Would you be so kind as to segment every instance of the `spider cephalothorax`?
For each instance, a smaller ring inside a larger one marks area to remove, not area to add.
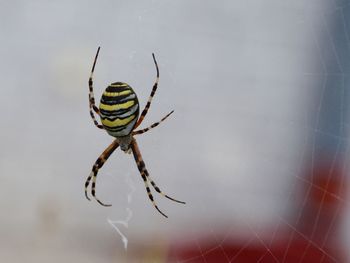
[[[126,135],[128,136],[118,137],[116,137],[116,139],[118,142],[122,151],[126,152],[124,153],[129,153],[130,155],[131,151],[131,146],[132,138],[134,138],[130,135]]]
[[[101,129],[105,129],[109,135],[116,138],[105,150],[96,161],[92,168],[92,170],[85,183],[85,196],[90,200],[87,194],[87,189],[92,179],[91,194],[102,206],[110,206],[103,203],[95,196],[96,179],[98,170],[102,167],[109,157],[119,146],[126,153],[132,152],[138,168],[145,185],[148,195],[154,206],[163,216],[167,217],[157,206],[152,195],[149,184],[159,193],[163,196],[173,201],[180,203],[186,203],[170,197],[162,192],[150,177],[146,168],[136,141],[134,135],[142,134],[157,126],[174,112],[172,111],[159,121],[144,129],[134,131],[142,122],[147,113],[158,85],[159,75],[159,69],[154,54],[152,54],[157,72],[157,77],[146,105],[139,118],[139,103],[136,94],[130,86],[123,82],[116,82],[109,85],[105,90],[101,98],[99,108],[95,104],[95,100],[93,92],[93,75],[96,62],[101,47],[99,47],[96,54],[89,80],[89,98],[90,114],[96,126]],[[102,124],[99,124],[95,117],[94,112],[100,116]]]

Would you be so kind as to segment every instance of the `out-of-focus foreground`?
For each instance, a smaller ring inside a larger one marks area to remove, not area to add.
[[[350,239],[350,220],[348,192],[349,156],[349,119],[350,3],[341,0],[307,1],[250,0],[230,1],[172,1],[168,0],[130,1],[19,1],[0,2],[1,56],[1,143],[0,176],[1,180],[0,253],[2,262],[175,262],[180,263],[209,262],[349,262],[345,245]],[[94,76],[95,96],[98,101],[105,87],[112,82],[123,81],[134,87],[143,108],[147,100],[156,76],[151,54],[155,52],[160,68],[160,84],[143,127],[158,120],[174,108],[175,113],[157,128],[137,138],[150,175],[164,192],[188,203],[184,205],[173,203],[154,192],[157,205],[170,216],[166,220],[152,207],[133,158],[117,150],[99,172],[96,190],[100,200],[114,204],[109,209],[84,198],[84,183],[95,160],[113,139],[105,132],[96,128],[89,115],[87,82],[96,50],[99,45],[101,49]]]

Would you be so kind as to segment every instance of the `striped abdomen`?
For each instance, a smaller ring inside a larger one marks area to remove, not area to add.
[[[139,105],[137,97],[134,91],[128,84],[120,82],[116,82],[108,86],[103,94],[99,105],[101,121],[104,127],[109,134],[114,137],[120,137],[129,135],[135,125],[139,115]]]

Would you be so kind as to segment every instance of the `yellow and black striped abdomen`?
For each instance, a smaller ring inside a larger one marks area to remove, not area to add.
[[[139,103],[136,95],[132,88],[128,84],[120,82],[116,82],[108,86],[102,96],[101,99],[99,108],[100,110],[101,121],[104,127],[109,134],[114,137],[120,137],[129,135],[135,125],[139,115]]]

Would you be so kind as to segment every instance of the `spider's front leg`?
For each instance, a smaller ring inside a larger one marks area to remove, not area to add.
[[[96,179],[98,171],[104,164],[112,153],[117,149],[119,145],[116,139],[112,144],[110,144],[107,148],[98,158],[92,168],[92,170],[85,183],[85,195],[88,200],[90,200],[87,193],[87,189],[90,183],[90,182],[92,178],[92,183],[91,192],[92,196],[96,199],[97,202],[104,206],[110,206],[112,205],[102,203],[95,195]]]
[[[149,181],[153,187],[158,193],[167,198],[173,201],[180,203],[185,204],[185,202],[177,200],[169,196],[162,192],[159,188],[150,177],[145,165],[144,161],[143,161],[141,153],[138,147],[138,145],[135,139],[133,139],[132,138],[131,147],[133,154],[135,160],[139,171],[145,184],[146,189],[149,197],[153,205],[163,216],[167,217],[158,207],[155,202],[149,187]]]

